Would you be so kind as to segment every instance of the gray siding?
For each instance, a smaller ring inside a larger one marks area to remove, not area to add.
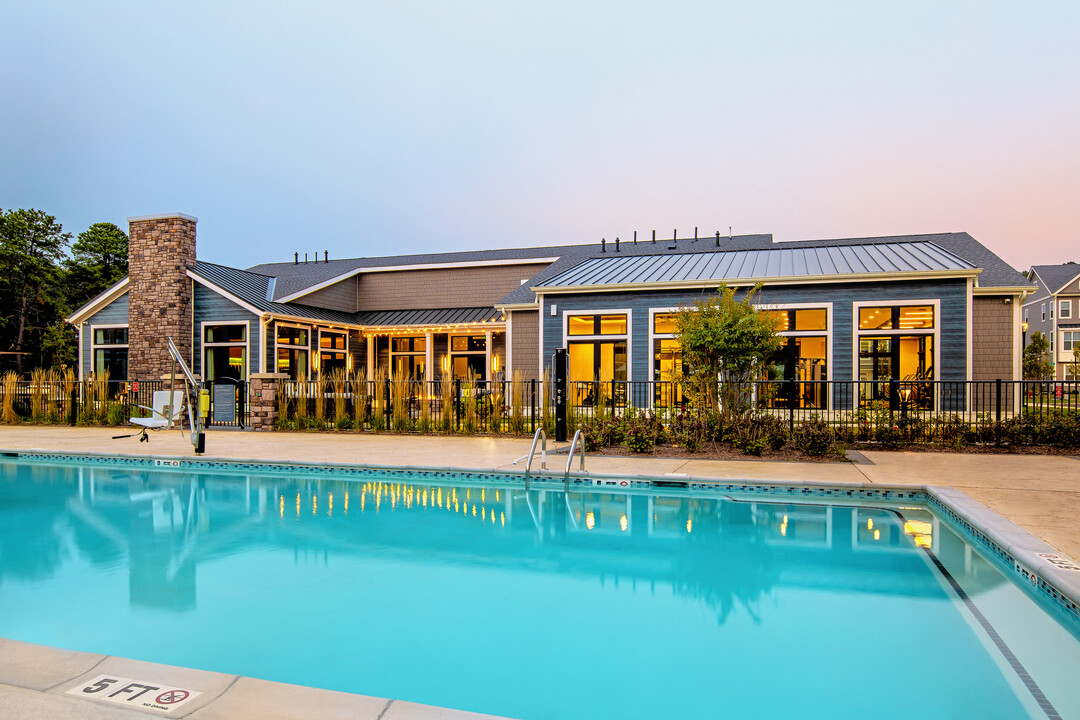
[[[512,358],[513,365],[512,372],[521,373],[524,379],[528,380],[539,379],[539,340],[538,311],[520,311],[516,310],[509,313],[507,322],[508,326],[512,325]]]
[[[958,381],[966,379],[967,297],[966,282],[962,280],[947,281],[829,284],[765,287],[756,300],[764,304],[782,304],[831,302],[833,306],[833,324],[830,347],[829,380],[853,380],[853,302],[870,302],[882,305],[916,299],[940,299],[940,366],[937,377],[942,380]],[[631,310],[631,379],[636,381],[649,380],[650,351],[649,344],[649,308],[688,306],[712,292],[694,291],[545,295],[541,315],[544,326],[544,368],[548,366],[551,352],[562,345],[562,318],[564,311],[592,312],[601,309],[627,308]],[[557,316],[550,316],[551,303],[557,304]]]
[[[214,322],[237,321],[246,321],[248,325],[248,374],[262,371],[256,362],[259,353],[261,325],[258,316],[198,283],[195,283],[194,302],[194,322],[195,340],[193,348],[193,365],[192,372],[202,375],[202,329],[203,323],[213,324]]]
[[[358,277],[355,276],[299,298],[295,302],[302,304],[344,312],[353,313],[359,309],[357,304],[358,294]]]
[[[972,339],[973,348],[972,369],[972,379],[986,381],[999,379],[1010,380],[1013,375],[1013,303],[1004,303],[1004,296],[973,298]]]
[[[128,321],[128,293],[126,292],[92,316],[80,326],[80,333],[82,340],[82,355],[81,360],[83,377],[92,371],[92,345],[93,339],[91,331],[92,326],[99,325],[126,325]]]
[[[364,274],[360,280],[358,305],[361,310],[393,310],[492,306],[510,292],[520,287],[523,279],[529,279],[548,264],[520,265],[401,271]]]

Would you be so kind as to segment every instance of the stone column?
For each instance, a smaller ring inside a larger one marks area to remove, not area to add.
[[[129,285],[128,289],[129,379],[152,379],[168,373],[171,365],[167,349],[167,338],[171,337],[187,363],[193,370],[192,345],[193,322],[192,315],[192,282],[186,273],[196,260],[196,218],[179,213],[129,218]]]
[[[250,377],[250,421],[251,429],[258,431],[265,431],[272,430],[277,416],[277,402],[282,383],[288,379],[288,375],[283,373],[252,373]]]

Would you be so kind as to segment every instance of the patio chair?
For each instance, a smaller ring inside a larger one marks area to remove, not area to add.
[[[181,420],[185,396],[185,392],[181,390],[162,390],[153,392],[153,408],[139,405],[134,406],[150,411],[151,415],[147,417],[130,417],[129,422],[134,425],[140,426],[142,430],[138,434],[140,442],[148,442],[147,430],[157,430],[170,427],[175,423]],[[166,416],[170,402],[171,398],[171,417]],[[134,436],[130,434],[128,435],[114,436],[114,439]]]

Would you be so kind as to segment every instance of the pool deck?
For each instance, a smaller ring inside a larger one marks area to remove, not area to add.
[[[220,674],[50,648],[0,639],[0,718],[135,719],[149,717],[183,717],[198,720],[265,718],[285,720],[351,718],[358,720],[478,720],[487,716],[391,700],[325,691]],[[864,451],[865,463],[817,463],[713,460],[651,457],[587,457],[586,468],[591,473],[659,476],[672,473],[697,477],[770,481],[800,481],[828,484],[868,482],[885,485],[936,485],[956,488],[1070,557],[1080,560],[1080,456],[880,452]],[[482,437],[403,436],[323,433],[257,433],[220,430],[207,432],[205,459],[218,459],[522,470],[513,460],[529,453],[530,440]],[[123,429],[11,426],[0,428],[0,449],[188,458],[195,456],[186,436],[174,431],[153,433],[147,444],[133,438],[111,439]],[[140,711],[66,694],[70,688],[108,673],[171,686],[197,688],[203,693],[172,712]],[[549,468],[562,470],[566,456],[549,456]]]

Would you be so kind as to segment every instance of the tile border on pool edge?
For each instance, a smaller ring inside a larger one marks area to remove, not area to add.
[[[839,483],[830,485],[818,483],[733,480],[691,476],[674,478],[668,477],[570,473],[570,484],[576,488],[595,488],[599,491],[683,489],[711,494],[744,493],[797,500],[811,498],[923,502],[949,520],[969,538],[1013,571],[1018,584],[1027,587],[1080,625],[1080,572],[1063,570],[1038,554],[1056,550],[1014,523],[952,487],[914,486],[893,487],[869,483]],[[234,473],[250,472],[272,474],[299,473],[307,475],[346,475],[353,478],[426,475],[433,480],[462,481],[497,480],[510,483],[521,483],[525,473],[481,468],[466,469],[408,466],[353,465],[328,463],[270,462],[254,460],[201,459],[85,453],[64,453],[0,449],[0,460],[33,460],[62,464],[88,463],[103,466],[201,471],[216,470]],[[563,475],[552,471],[539,471],[530,476],[530,484],[547,489],[564,487]],[[618,479],[619,486],[595,484],[595,479]]]

